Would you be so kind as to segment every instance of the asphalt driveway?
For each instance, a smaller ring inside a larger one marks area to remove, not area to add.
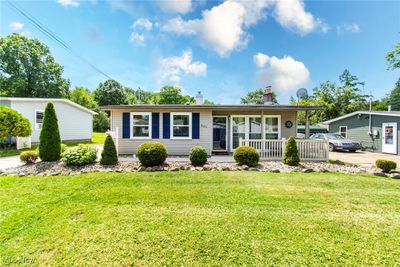
[[[364,166],[369,167],[375,165],[375,161],[378,159],[382,159],[391,160],[397,162],[398,168],[400,167],[400,156],[396,155],[380,153],[376,153],[364,151],[350,152],[345,151],[341,152],[330,152],[330,154],[329,158],[332,160],[339,160],[348,163],[358,164]]]

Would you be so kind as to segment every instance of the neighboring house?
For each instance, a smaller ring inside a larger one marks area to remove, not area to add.
[[[310,135],[318,133],[328,133],[328,129],[324,127],[322,127],[318,125],[311,125],[310,128]],[[305,125],[298,125],[297,128],[297,133],[305,134]]]
[[[366,150],[400,155],[400,143],[398,139],[400,130],[397,125],[400,125],[400,112],[394,111],[358,111],[324,122],[324,124],[329,125],[329,133],[338,133],[347,138],[361,142],[362,147]]]
[[[97,113],[71,101],[67,99],[38,98],[0,97],[0,106],[5,106],[14,109],[30,121],[32,129],[31,143],[39,142],[40,131],[42,126],[45,108],[48,103],[52,102],[54,105],[58,120],[58,124],[60,132],[61,140],[65,141],[74,140],[91,140],[92,136],[92,127],[93,115],[97,114]]]
[[[210,155],[214,152],[223,153],[233,152],[239,144],[240,139],[281,139],[296,135],[297,111],[308,111],[320,109],[320,107],[281,105],[273,105],[270,101],[272,90],[264,95],[265,105],[210,105],[202,104],[202,97],[196,97],[196,105],[117,105],[105,106],[101,108],[110,112],[110,129],[115,132],[118,127],[118,148],[119,154],[135,154],[139,145],[146,141],[158,141],[165,145],[170,155],[187,155],[193,146],[203,146]]]

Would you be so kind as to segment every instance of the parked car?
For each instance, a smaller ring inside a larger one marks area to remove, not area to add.
[[[351,152],[354,152],[361,149],[361,144],[360,142],[351,140],[346,138],[339,134],[327,133],[321,133],[319,134],[315,134],[310,137],[310,139],[329,140],[329,151],[342,150],[347,150]]]

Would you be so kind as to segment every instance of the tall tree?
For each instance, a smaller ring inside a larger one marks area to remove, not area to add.
[[[389,64],[388,69],[392,70],[400,68],[400,42],[398,42],[395,46],[393,50],[389,51],[386,56],[386,59],[388,63]]]
[[[182,91],[179,87],[171,86],[163,86],[160,90],[159,94],[158,95],[158,103],[161,104],[184,104],[188,103],[190,104],[195,102],[194,98],[186,95],[182,95]]]
[[[395,86],[390,93],[387,99],[387,104],[391,105],[392,109],[395,110],[400,111],[400,78],[399,78],[395,85]]]
[[[50,162],[59,160],[61,156],[61,142],[57,116],[53,103],[48,103],[46,107],[44,115],[43,124],[40,134],[39,151],[39,156],[42,161]]]
[[[126,91],[128,95],[129,103],[130,104],[150,104],[154,103],[154,98],[155,98],[157,94],[153,92],[144,90],[140,88],[139,88],[136,90],[135,90],[131,88],[126,88]]]
[[[262,89],[256,89],[256,90],[248,92],[245,96],[241,98],[241,103],[244,104],[263,104],[264,102],[264,90]],[[278,103],[277,98],[275,92],[273,92],[273,98],[272,100],[274,104],[276,104]]]
[[[95,101],[101,106],[104,105],[121,105],[128,104],[128,96],[126,92],[124,87],[121,84],[114,80],[108,80],[103,83],[100,83],[98,87],[93,91]]]
[[[76,87],[75,89],[70,92],[69,99],[74,102],[92,110],[96,110],[98,107],[98,106],[93,96],[88,89],[87,89],[83,87]]]
[[[51,97],[56,98],[67,97],[69,88],[69,81],[62,77],[63,67],[56,63],[54,58],[51,54],[49,48],[36,39],[28,38],[18,34],[14,33],[6,37],[0,38],[0,95],[24,97]]]

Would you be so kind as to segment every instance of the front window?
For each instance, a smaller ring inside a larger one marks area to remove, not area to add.
[[[265,119],[265,139],[279,139],[280,137],[280,117],[278,116],[266,116]]]
[[[232,117],[232,148],[234,149],[240,146],[240,139],[245,139],[246,137],[246,117],[238,116],[234,116],[236,117]]]
[[[262,126],[261,125],[262,120],[261,117],[249,117],[249,139],[261,139],[262,134],[261,133]]]
[[[344,137],[345,138],[347,138],[347,126],[341,126],[340,125],[339,130],[340,135]]]
[[[132,138],[143,139],[147,138],[151,138],[151,113],[131,113],[132,115]]]
[[[191,137],[191,119],[192,121],[191,113],[172,113],[172,135],[171,133],[172,138],[179,139],[190,139]]]
[[[44,112],[41,110],[36,110],[35,113],[35,128],[36,130],[40,130],[42,127],[44,116]]]

